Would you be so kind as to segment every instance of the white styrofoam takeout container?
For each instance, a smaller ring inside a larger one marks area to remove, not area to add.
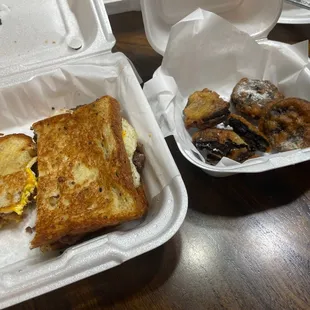
[[[260,44],[272,49],[280,49],[285,50],[289,45],[284,43],[268,40],[267,36],[276,24],[282,11],[283,1],[279,0],[270,1],[266,0],[259,1],[253,0],[224,0],[220,1],[214,0],[201,0],[185,1],[173,0],[169,1],[159,0],[141,0],[141,4],[143,19],[148,40],[151,45],[159,54],[164,55],[172,26],[193,11],[198,7],[213,12],[227,20],[234,25],[240,30],[247,33],[252,37]],[[294,164],[308,159],[310,150],[306,149],[300,151],[300,156],[302,160],[296,162],[295,156],[295,152],[285,152],[273,155],[268,161],[258,159],[239,165],[221,167],[209,165],[204,163],[197,158],[188,155],[187,151],[177,142],[178,147],[185,158],[208,174],[218,177],[224,177],[239,173],[253,173],[266,171]],[[155,94],[157,90],[164,95],[165,91],[160,85],[158,88],[153,83],[149,88],[146,82],[145,87],[148,87],[148,93],[149,99],[159,97],[159,93]],[[153,75],[157,78],[163,75],[160,67]],[[150,89],[154,94],[149,93]],[[166,83],[163,79],[163,85]]]
[[[306,24],[310,23],[310,11],[296,6],[288,3],[284,3],[281,15],[277,23],[286,24]],[[109,15],[111,14],[115,14],[130,11],[137,11],[141,10],[140,0],[103,0],[106,4],[107,11]]]
[[[284,3],[282,13],[279,19],[278,23],[287,24],[306,24],[310,23],[310,10],[304,9],[294,5],[288,3]]]
[[[103,0],[105,4],[107,12],[109,15],[121,13],[131,11],[140,11],[141,9],[140,4],[140,0]]]
[[[0,95],[1,115],[0,132],[8,133],[19,132],[30,133],[30,126],[33,121],[49,116],[52,108],[72,107],[90,102],[100,96],[107,94],[114,95],[120,102],[124,114],[137,130],[139,136],[143,138],[147,160],[143,175],[150,207],[147,216],[142,220],[122,225],[104,235],[99,236],[67,249],[64,253],[53,252],[48,254],[43,254],[37,249],[29,251],[29,243],[33,236],[25,232],[25,228],[35,219],[35,212],[31,212],[19,225],[0,229],[0,308],[4,308],[58,288],[113,267],[129,259],[158,247],[174,235],[181,225],[185,217],[187,209],[187,195],[185,186],[128,59],[121,53],[112,54],[111,49],[115,42],[105,8],[101,0],[7,0],[5,5],[0,3],[0,16],[2,23],[0,27]],[[17,112],[13,116],[10,111]]]
[[[172,26],[193,11],[198,8],[213,12],[224,18],[233,24],[242,31],[249,33],[254,39],[259,40],[266,39],[269,33],[277,23],[282,9],[282,0],[272,0],[274,1],[264,0],[259,1],[253,0],[198,0],[186,1],[172,0],[168,1],[162,0],[141,0],[141,4],[143,19],[148,40],[151,45],[159,54],[163,55],[167,45],[170,31]]]

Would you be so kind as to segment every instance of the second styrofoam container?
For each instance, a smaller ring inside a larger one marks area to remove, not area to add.
[[[247,33],[266,49],[278,57],[277,66],[272,62],[268,75],[274,82],[283,81],[285,92],[289,96],[301,94],[307,99],[307,92],[304,83],[308,80],[306,67],[308,63],[307,52],[307,44],[297,47],[291,47],[287,44],[266,40],[269,32],[277,22],[282,9],[282,1],[251,1],[235,2],[236,6],[227,8],[219,6],[220,2],[204,1],[213,5],[212,10],[218,10],[218,14],[222,19],[207,11],[195,11],[175,26],[174,38],[183,44],[177,45],[171,40],[169,55],[165,55],[166,45],[168,41],[172,24],[187,11],[180,1],[174,12],[172,8],[163,4],[160,0],[152,2],[148,0],[142,0],[142,10],[149,40],[153,47],[164,55],[163,65],[155,72],[153,79],[145,84],[144,89],[152,108],[163,131],[164,135],[174,135],[180,150],[186,159],[212,176],[222,177],[240,173],[255,173],[283,167],[305,161],[310,159],[310,150],[306,149],[280,153],[262,157],[240,164],[235,164],[228,161],[217,166],[213,166],[204,162],[193,146],[181,120],[182,110],[187,98],[191,92],[207,87],[216,90],[227,100],[234,84],[247,72],[249,77],[260,78],[264,76],[263,72],[256,73],[251,70],[251,51],[237,60],[240,66],[236,72],[234,61],[229,62],[229,58],[225,58],[225,51],[234,50],[234,42],[230,39],[224,38],[230,34],[240,39],[238,47],[240,51],[244,50],[242,40],[249,41],[247,35],[238,34],[238,30],[229,31],[235,26],[240,30]],[[217,52],[221,57],[221,62],[215,63],[217,74],[223,77],[219,85],[211,80],[212,74],[208,69],[208,65],[213,65],[208,60],[217,58]],[[289,83],[297,79],[300,67],[305,71],[299,83],[298,89]],[[227,34],[215,36],[210,27],[224,27]],[[219,50],[211,48],[217,45],[217,40],[221,36],[222,44]],[[202,27],[210,21],[208,30],[203,36]],[[221,66],[225,66],[224,72],[229,75],[222,76]],[[190,81],[186,85],[186,75],[190,76]],[[202,60],[199,66],[196,61],[197,57]],[[286,83],[286,73],[290,78],[290,82]],[[197,20],[196,25],[186,25]],[[226,68],[231,68],[231,72],[227,72]],[[192,41],[198,32],[197,39]],[[249,44],[255,49],[255,44]],[[251,15],[251,22],[247,19]],[[246,49],[252,51],[251,47]],[[168,9],[163,13],[164,8]],[[230,43],[225,44],[225,40]],[[209,49],[204,49],[205,45]],[[243,52],[238,52],[241,56]],[[256,68],[261,68],[256,64]]]
[[[276,24],[281,13],[283,0],[263,0],[259,1],[253,0],[194,0],[190,1],[182,0],[172,0],[168,1],[162,0],[141,0],[141,4],[143,19],[148,40],[151,45],[159,54],[163,55],[166,48],[172,25],[179,21],[200,6],[201,9],[213,12],[224,18],[235,25],[239,29],[250,34],[254,38],[258,40],[266,38],[270,31]]]

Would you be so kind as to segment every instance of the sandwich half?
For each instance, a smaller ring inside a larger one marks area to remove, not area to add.
[[[36,148],[32,138],[23,134],[13,134],[0,137],[0,227],[7,223],[21,221],[24,208],[30,201],[36,188],[36,178],[34,172],[30,169],[36,160]]]
[[[147,207],[147,202],[141,181],[137,176],[137,171],[133,169],[131,162],[134,156],[131,146],[125,148],[124,136],[135,136],[128,122],[124,125],[127,130],[123,130],[120,105],[113,97],[105,96],[90,104],[79,107],[71,113],[57,115],[33,124],[33,129],[37,137],[38,161],[37,215],[36,226],[36,233],[31,243],[32,248],[40,247],[44,250],[60,248],[73,243],[86,234],[103,228],[139,218],[145,214]]]

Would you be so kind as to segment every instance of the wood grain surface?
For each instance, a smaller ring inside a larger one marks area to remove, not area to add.
[[[185,221],[178,233],[167,243],[152,251],[129,261],[115,268],[15,306],[10,309],[306,309],[310,309],[310,162],[266,173],[247,175],[241,175],[220,179],[210,177],[184,159],[172,138],[168,138],[167,142],[183,177],[189,196],[189,210]],[[124,52],[133,62],[144,81],[150,79],[154,71],[160,64],[162,58],[152,50],[146,39],[140,12],[132,12],[110,16],[112,26],[117,42],[114,51]],[[293,43],[310,38],[310,25],[277,25],[270,35],[270,39]]]

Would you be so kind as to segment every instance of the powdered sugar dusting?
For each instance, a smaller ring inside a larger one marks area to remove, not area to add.
[[[295,137],[281,143],[281,148],[283,151],[297,149],[302,148],[303,140],[301,138],[297,138]]]
[[[230,126],[228,125],[223,124],[225,123],[221,123],[215,126],[217,127],[215,128],[228,130],[232,130],[234,129]]]
[[[253,79],[245,79],[241,81],[240,81],[238,85],[235,90],[235,96],[238,96],[239,98],[243,98],[244,100],[258,104],[259,106],[263,106],[265,104],[266,100],[271,100],[275,98],[275,92],[277,92],[277,90],[275,86],[268,81],[259,80]]]

